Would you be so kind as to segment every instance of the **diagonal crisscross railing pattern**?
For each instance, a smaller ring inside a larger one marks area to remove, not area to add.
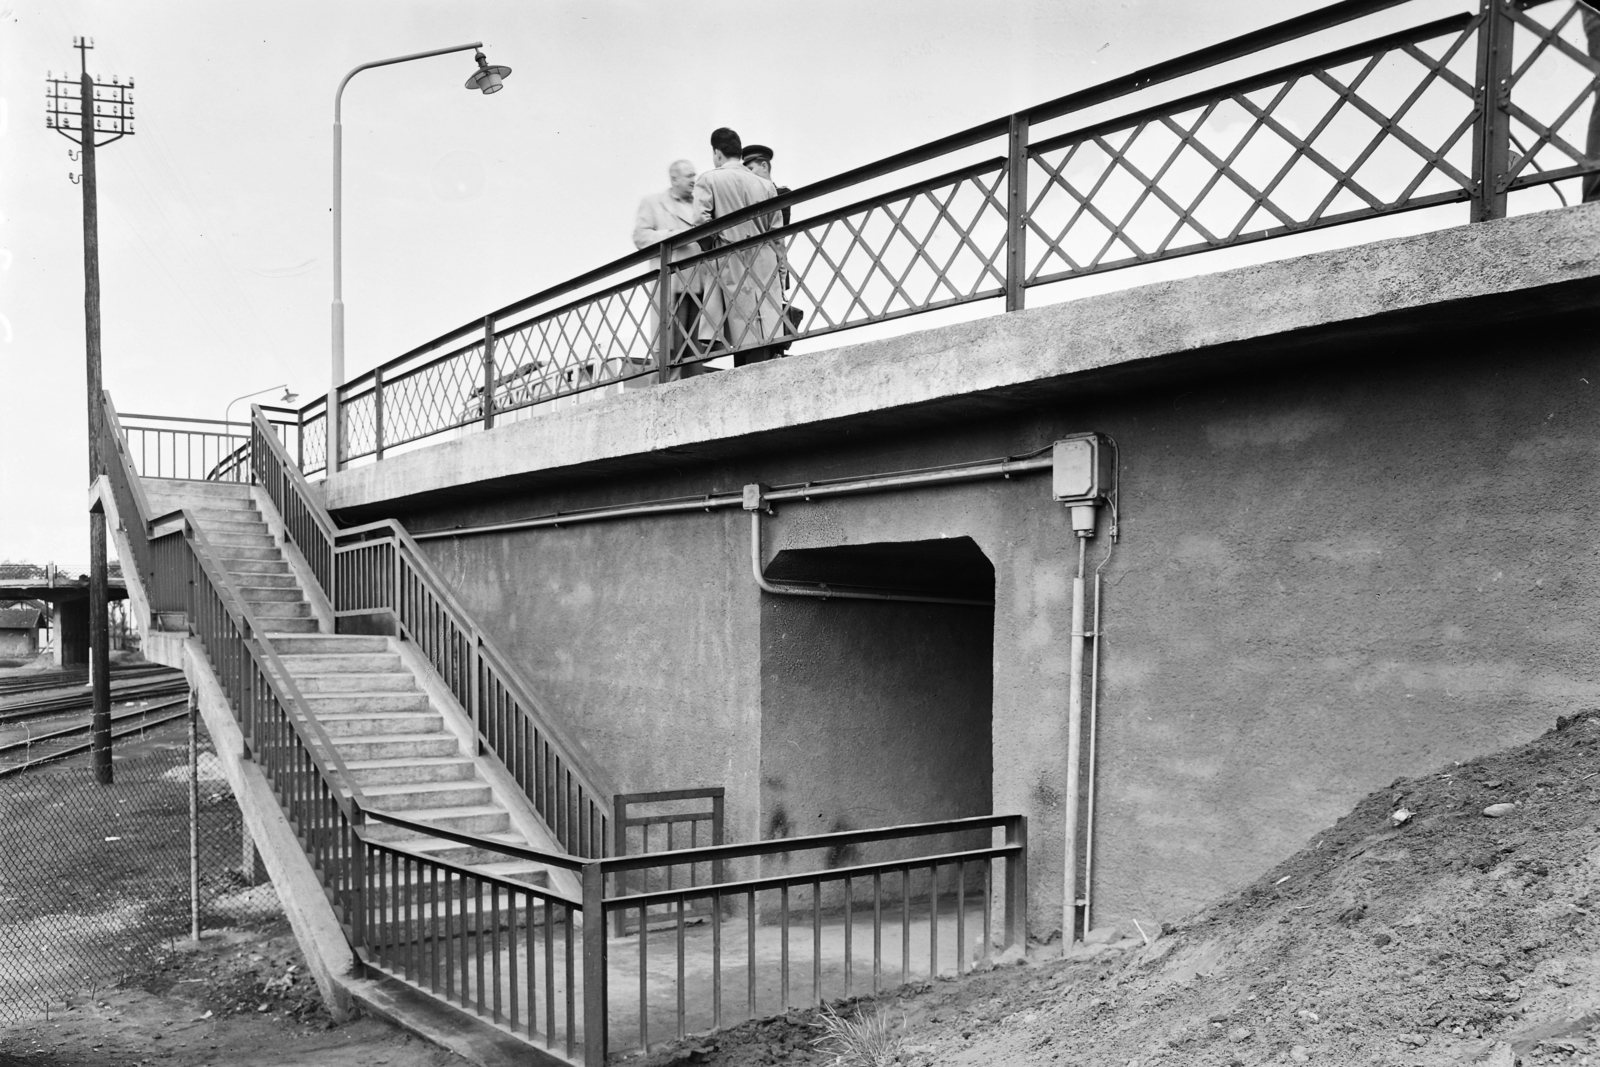
[[[1415,209],[1466,203],[1474,221],[1503,217],[1515,196],[1530,206],[1573,202],[1559,181],[1600,197],[1600,57],[1600,16],[1586,0],[1477,0],[1477,10],[1417,25],[1195,92],[1086,121],[1122,100],[1389,9],[1417,6],[1417,0],[1342,0],[1327,7],[987,123],[716,219],[468,323],[340,387],[336,419],[340,463],[441,434],[483,429],[632,382],[665,382],[689,375],[688,363],[720,369],[781,354],[793,342],[959,305],[1003,298],[1006,311],[1023,308],[1028,287]],[[321,399],[301,410],[300,461],[307,473],[325,469],[328,422]],[[721,235],[728,242],[687,255],[690,244]],[[973,163],[988,144],[1002,150]]]
[[[1512,65],[1503,102],[1511,121],[1509,137],[1515,153],[1501,183],[1506,190],[1592,172],[1585,154],[1594,150],[1589,142],[1597,125],[1591,105],[1600,81],[1600,14],[1581,3],[1525,8],[1514,6],[1507,11],[1516,29]]]
[[[1471,132],[1475,110],[1470,48],[1480,20],[1457,18],[1233,85],[1123,120],[1065,135],[1031,149],[1029,236],[1038,238],[1028,274],[1029,282],[1048,281],[1394,211],[1467,198],[1472,190]]]

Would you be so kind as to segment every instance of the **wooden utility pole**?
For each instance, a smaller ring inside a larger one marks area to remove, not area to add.
[[[81,146],[81,186],[83,208],[89,480],[92,485],[104,473],[100,453],[104,414],[102,375],[98,242],[96,148],[133,133],[132,82],[98,83],[87,71],[86,53],[94,47],[91,38],[74,38],[74,47],[80,51],[80,74],[77,80],[48,78],[47,125]],[[90,672],[92,693],[91,762],[97,783],[112,783],[106,523],[103,507],[96,501],[90,512],[90,577],[89,604]],[[111,135],[97,145],[100,134]]]

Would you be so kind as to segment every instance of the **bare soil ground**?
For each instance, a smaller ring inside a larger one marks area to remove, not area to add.
[[[1109,1065],[1135,1067],[1314,1063],[1395,1067],[1484,1064],[1490,1067],[1600,1063],[1600,782],[1600,711],[1573,717],[1530,743],[1380,789],[1258,881],[1174,925],[1060,956],[1058,946],[1042,946],[1028,961],[962,980],[919,984],[841,1007],[846,1014],[885,1013],[901,1043],[893,1062],[915,1065]],[[100,993],[0,1034],[0,1067],[76,1067],[93,1064],[308,1064],[428,1067],[461,1061],[374,1020],[333,1027],[301,973],[292,937],[235,934],[166,956],[132,988]],[[632,1061],[643,1067],[851,1063],[815,1043],[820,1032],[814,1012],[796,1013],[669,1046]],[[1509,805],[1496,818],[1483,813],[1493,805]]]
[[[919,1065],[1248,1065],[1308,1062],[1344,1065],[1600,1064],[1600,826],[1600,711],[1572,717],[1530,744],[1394,783],[1362,800],[1352,812],[1256,882],[1172,926],[1119,941],[1048,959],[1048,946],[1028,962],[969,979],[910,987],[848,1006],[859,1017],[882,1011],[902,1030],[897,1062]],[[774,1063],[855,1063],[813,1043],[821,1032],[809,1011],[658,1049],[642,1065],[693,1064],[734,1067]],[[1483,814],[1492,805],[1511,805],[1497,818]]]
[[[121,988],[89,991],[0,1032],[0,1067],[104,1067],[235,1065],[250,1067],[439,1067],[466,1064],[464,1060],[372,1018],[336,1025],[327,1013],[286,924],[274,930],[208,932],[199,945],[181,944]]]

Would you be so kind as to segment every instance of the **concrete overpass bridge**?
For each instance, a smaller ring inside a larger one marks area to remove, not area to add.
[[[25,601],[39,602],[48,606],[50,628],[54,636],[53,651],[56,664],[60,666],[86,666],[89,661],[88,566],[48,563],[0,562],[0,602]],[[108,602],[124,601],[128,596],[119,563],[112,563],[107,583]]]
[[[101,486],[153,654],[190,671],[251,826],[331,998],[361,996],[415,1021],[452,1004],[457,1045],[480,1057],[500,1037],[574,1059],[931,971],[960,970],[995,943],[1174,918],[1269,867],[1375,787],[1529,737],[1600,691],[1591,623],[1598,350],[1590,324],[1600,302],[1600,207],[1579,203],[1600,155],[1588,137],[1599,69],[1577,4],[1496,1],[1435,21],[1406,20],[1415,4],[1353,1],[985,125],[786,196],[794,222],[694,257],[630,256],[433,340],[298,410],[262,409],[194,478],[164,466],[161,423],[113,417]],[[1212,264],[1250,243],[1279,258],[1083,296],[1089,278],[1204,252]],[[1435,211],[1429,230],[1305,254],[1298,235],[1346,224],[1376,237],[1400,215]],[[792,336],[759,332],[765,305],[803,308]],[[696,265],[718,277],[722,300],[681,300]],[[775,242],[784,247],[791,285],[758,265]],[[778,340],[790,357],[737,366]]]

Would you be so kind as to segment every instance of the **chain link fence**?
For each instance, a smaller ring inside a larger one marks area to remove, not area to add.
[[[182,720],[115,742],[113,785],[97,785],[86,753],[0,778],[0,1023],[14,1022],[81,991],[122,983],[146,970],[157,955],[191,934],[192,908],[197,904],[201,929],[244,926],[263,928],[284,922],[280,903],[244,834],[240,811],[204,727],[199,728],[191,754],[188,723]],[[191,817],[191,778],[198,782],[198,803]],[[197,879],[191,873],[191,844],[197,844]]]

